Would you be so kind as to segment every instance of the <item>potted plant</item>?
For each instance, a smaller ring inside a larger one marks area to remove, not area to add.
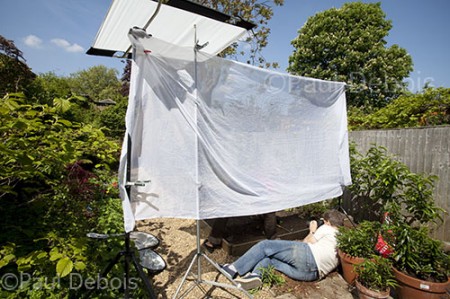
[[[450,272],[450,256],[444,252],[442,242],[431,238],[426,227],[413,227],[403,224],[394,228],[395,236],[394,252],[392,256],[395,276],[399,284],[397,291],[400,298],[423,298],[432,299],[445,298],[446,294],[446,290],[450,288],[450,282],[449,278]]]
[[[442,219],[443,208],[436,207],[433,196],[434,183],[435,177],[411,173],[403,179],[403,187],[397,196],[395,201],[389,201],[385,206],[390,212],[391,224],[385,227],[392,232],[393,236],[391,244],[394,250],[392,256],[395,276],[399,284],[397,291],[400,298],[441,298],[446,296],[446,291],[450,286],[449,280],[450,270],[450,256],[443,251],[443,243],[430,237],[429,227],[432,223]]]
[[[336,235],[338,254],[340,259],[344,280],[351,285],[355,280],[356,276],[353,265],[363,262],[365,258],[370,258],[375,252],[375,245],[381,224],[378,222],[368,221],[364,221],[354,227],[340,227],[337,236]]]
[[[358,153],[351,155],[352,167],[352,178],[353,184],[349,188],[351,192],[351,203],[360,204],[361,199],[367,199],[373,204],[367,207],[359,205],[357,211],[366,219],[369,213],[374,213],[379,219],[387,212],[389,216],[387,223],[383,223],[379,236],[388,248],[387,252],[393,262],[394,273],[399,283],[397,290],[400,298],[436,298],[445,297],[445,289],[450,287],[448,282],[449,268],[448,255],[443,252],[440,242],[430,238],[427,228],[442,219],[441,214],[446,211],[436,205],[433,196],[435,176],[430,176],[411,172],[407,166],[390,156],[385,148],[379,147],[372,147],[364,157]],[[431,292],[427,291],[435,287],[430,283],[439,283],[437,289]],[[423,292],[419,294],[410,294],[413,289]]]
[[[390,295],[390,289],[397,286],[397,284],[392,269],[391,261],[378,255],[374,255],[369,259],[365,259],[362,263],[355,265],[355,270],[357,274],[356,287],[360,299],[379,298],[388,298]]]

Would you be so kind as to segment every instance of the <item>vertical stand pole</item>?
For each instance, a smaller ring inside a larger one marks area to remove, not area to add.
[[[124,265],[125,276],[124,289],[124,298],[127,299],[129,298],[129,291],[130,271],[130,256],[129,254],[125,254]],[[126,253],[129,253],[130,251],[130,247],[129,234],[127,233],[125,237],[125,247]]]
[[[125,253],[124,266],[125,275],[124,290],[124,298],[127,299],[129,298],[129,273],[130,255]],[[131,178],[131,157],[132,143],[130,134],[128,134],[127,137],[127,157],[126,178],[125,182],[129,182]],[[130,248],[130,244],[129,233],[126,233],[125,240],[125,251],[126,253],[130,253],[131,252]],[[128,199],[130,199],[131,193],[131,186],[127,184],[126,185],[125,187]]]
[[[245,294],[249,298],[253,298],[247,291],[242,288],[240,284],[229,278],[223,269],[206,255],[201,251],[200,238],[200,220],[196,220],[197,232],[196,240],[197,246],[196,252],[184,276],[173,297],[173,299],[182,298],[191,291],[193,287],[189,288],[181,297],[177,297],[180,291],[187,278],[191,272],[193,266],[197,261],[197,273],[196,278],[194,282],[205,294],[206,292],[201,285],[202,283],[220,287],[225,288],[231,288],[239,290]],[[204,258],[207,262],[213,266],[233,284],[225,284],[212,281],[203,280],[202,275],[201,258]],[[194,78],[195,90],[197,93],[197,51],[203,47],[198,45],[197,36],[196,25],[194,25]],[[198,155],[198,148],[197,153]],[[197,163],[198,166],[198,160]],[[197,198],[198,201],[198,195]]]

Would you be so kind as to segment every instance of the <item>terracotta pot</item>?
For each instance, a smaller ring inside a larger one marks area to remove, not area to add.
[[[399,298],[407,299],[411,298],[430,299],[436,299],[447,298],[446,288],[450,288],[450,281],[448,278],[447,282],[442,283],[438,283],[421,280],[408,275],[394,268],[394,275],[398,282],[397,291]]]
[[[369,289],[365,287],[357,280],[355,282],[358,293],[359,299],[382,299],[389,298],[390,294],[390,290],[389,288],[385,291],[382,292]]]
[[[353,265],[362,263],[364,260],[364,258],[357,257],[353,257],[339,250],[338,251],[338,255],[339,255],[343,273],[343,277],[346,282],[350,284],[353,284],[357,276],[355,271]]]

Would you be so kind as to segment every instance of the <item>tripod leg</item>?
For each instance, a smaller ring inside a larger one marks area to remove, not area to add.
[[[180,284],[177,289],[175,295],[174,293],[173,299],[177,298],[180,291],[182,287],[182,286],[190,273],[191,269],[193,266],[196,260],[198,259],[199,255],[197,254],[196,253],[190,264],[183,278],[182,279]],[[196,278],[199,279],[199,277]]]
[[[237,289],[245,294],[249,298],[254,298],[237,283],[228,277],[222,268],[203,253],[201,252],[200,245],[200,227],[199,220],[197,220],[197,250],[185,274],[172,299],[177,299],[180,291],[188,276],[191,272],[192,268],[197,260],[198,266],[198,273],[196,278],[195,283],[198,286],[203,290],[200,285],[202,283],[216,286],[220,287],[227,288]],[[206,261],[212,265],[232,283],[231,285],[227,284],[218,283],[216,282],[203,280],[201,277],[202,273],[201,268],[201,257],[204,257]]]
[[[90,297],[92,293],[98,289],[98,280],[99,280],[107,275],[112,268],[118,263],[120,259],[124,254],[124,252],[122,251],[117,254],[116,255],[114,259],[110,261],[110,262],[105,268],[99,276],[97,281],[93,287],[82,297],[83,299],[88,298]],[[83,289],[85,289],[85,287],[83,284]]]
[[[142,267],[138,262],[134,253],[133,255],[132,253],[131,258],[134,265],[134,266],[138,272],[139,275],[144,284],[146,290],[151,299],[155,299],[157,298],[152,286],[146,274],[142,268]]]
[[[349,215],[348,215],[346,210],[344,208],[342,204],[342,198],[343,197],[339,198],[338,208],[337,209],[343,213],[352,225],[354,227],[356,227],[355,223],[353,221]]]

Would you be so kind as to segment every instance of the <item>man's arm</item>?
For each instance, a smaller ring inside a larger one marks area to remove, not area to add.
[[[315,231],[316,233],[317,227],[317,221],[313,220],[310,222],[309,229],[309,234],[303,239],[303,243],[304,242],[312,244],[317,242],[317,240],[314,236]]]

